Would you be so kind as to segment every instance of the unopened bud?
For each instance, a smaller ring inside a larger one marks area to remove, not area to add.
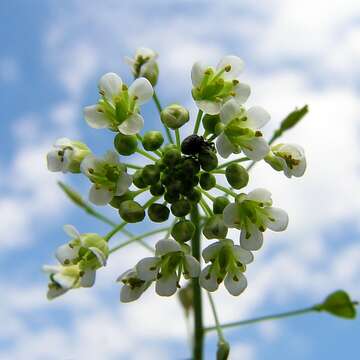
[[[148,210],[148,215],[150,219],[154,222],[158,222],[157,223],[166,221],[169,217],[170,212],[168,208],[164,205],[156,203],[152,203],[154,204],[151,204]]]
[[[215,152],[214,152],[210,150],[208,151],[204,151],[199,154],[199,160],[201,167],[204,171],[210,171],[215,169],[218,165],[218,159]]]
[[[114,146],[118,153],[122,155],[127,156],[131,155],[136,152],[137,147],[137,143],[138,141],[136,136],[134,135],[126,135],[119,133],[115,136],[114,141]]]
[[[209,173],[202,173],[200,177],[200,186],[205,190],[209,190],[213,188],[216,184],[216,179],[214,175]]]
[[[164,124],[168,127],[174,130],[179,128],[189,121],[189,114],[188,110],[180,105],[176,104],[173,104],[163,109],[161,113],[161,119]]]
[[[150,151],[154,151],[160,148],[164,141],[163,135],[158,131],[149,131],[144,134],[144,136],[142,140],[142,144],[145,150]]]
[[[223,215],[214,215],[207,220],[204,226],[203,231],[204,236],[208,239],[222,239],[226,238],[227,233],[228,229],[224,223],[222,216]]]
[[[230,348],[229,343],[224,340],[220,340],[218,343],[217,348],[217,352],[216,359],[219,360],[227,360],[229,356],[230,352]]]
[[[245,168],[240,165],[236,163],[233,163],[228,166],[227,166],[225,174],[228,182],[232,187],[236,189],[240,189],[244,187],[248,184],[249,178],[248,172],[247,172]]]
[[[195,227],[193,223],[191,221],[187,220],[181,220],[174,225],[171,232],[172,237],[177,241],[183,243],[190,240],[193,236],[195,231]]]
[[[230,202],[231,201],[227,198],[223,196],[220,196],[216,198],[215,199],[213,202],[213,210],[214,214],[222,214],[225,208]]]
[[[171,205],[171,212],[172,212],[174,216],[181,217],[185,216],[190,213],[191,209],[191,205],[190,202],[184,199],[182,199],[175,202]]]
[[[202,120],[203,126],[206,132],[211,134],[215,133],[215,129],[217,125],[218,124],[220,123],[220,119],[219,115],[213,115],[205,114]]]
[[[145,184],[150,185],[152,185],[156,183],[160,180],[160,170],[158,166],[156,165],[146,165],[142,170],[142,178]]]
[[[145,212],[143,208],[140,204],[135,201],[131,200],[128,200],[121,203],[119,209],[119,213],[123,220],[129,223],[134,223],[139,222],[143,220],[145,216]]]

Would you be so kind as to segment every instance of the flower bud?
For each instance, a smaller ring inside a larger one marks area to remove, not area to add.
[[[210,171],[215,169],[218,165],[218,159],[215,153],[215,152],[208,150],[210,151],[204,151],[199,154],[199,160],[201,167],[204,171]]]
[[[218,342],[217,347],[217,352],[216,359],[219,360],[227,360],[229,356],[230,351],[230,347],[227,341],[222,340]]]
[[[170,210],[164,205],[156,203],[152,203],[154,204],[151,204],[148,210],[148,215],[150,219],[154,222],[163,222],[167,220],[169,218]]]
[[[134,223],[139,222],[143,220],[145,216],[145,212],[143,208],[140,204],[135,201],[131,200],[127,200],[123,202],[122,202],[119,207],[119,213],[122,219],[127,222],[130,223]]]
[[[114,141],[114,146],[118,153],[122,155],[127,156],[132,155],[136,150],[138,141],[136,135],[125,135],[121,133],[119,133],[115,136]]]
[[[224,223],[222,216],[223,215],[214,215],[207,220],[204,226],[203,231],[204,236],[208,239],[222,239],[226,238],[227,233],[228,229]]]
[[[163,135],[158,131],[149,131],[144,134],[142,141],[142,144],[145,150],[150,151],[154,151],[160,148],[162,145],[164,141]]]
[[[142,170],[140,169],[133,174],[133,183],[137,188],[142,189],[147,187],[147,184],[144,182],[142,174]]]
[[[223,196],[220,196],[216,198],[215,199],[213,202],[213,210],[214,214],[222,214],[225,208],[230,202],[231,201],[227,198]]]
[[[196,189],[191,189],[193,190],[186,195],[187,199],[193,203],[197,203],[201,200],[202,196],[202,195],[200,191]]]
[[[169,203],[174,203],[180,199],[180,194],[177,192],[166,191],[164,195],[164,199]]]
[[[146,165],[142,170],[142,178],[144,183],[148,185],[151,185],[157,183],[160,179],[160,170],[158,166],[156,165]]]
[[[119,209],[120,206],[122,202],[129,200],[133,200],[134,196],[133,192],[131,191],[129,191],[124,194],[120,196],[114,196],[109,204],[113,207],[117,209]]]
[[[192,176],[197,174],[200,170],[200,166],[199,162],[195,159],[191,158],[186,158],[183,162],[181,167],[182,169],[182,170],[186,176],[191,174]]]
[[[202,173],[200,177],[200,186],[205,190],[209,190],[213,188],[216,184],[216,179],[214,175],[209,173]]]
[[[164,186],[159,182],[156,183],[152,185],[151,185],[150,189],[150,193],[154,196],[160,196],[164,194],[165,190]]]
[[[202,120],[203,126],[206,132],[212,134],[216,133],[215,132],[215,129],[217,124],[220,123],[220,119],[219,115],[213,115],[205,114]]]
[[[164,124],[168,127],[174,130],[179,128],[189,121],[189,113],[187,109],[177,104],[173,104],[169,106],[168,106],[162,110],[161,115],[161,119]]]
[[[234,163],[233,163],[228,166],[227,166],[225,174],[228,182],[232,187],[236,189],[240,189],[244,187],[248,184],[249,178],[248,172],[247,172],[245,168],[238,164]]]
[[[330,294],[325,300],[322,304],[316,306],[316,310],[321,311],[325,311],[333,315],[344,318],[350,319],[354,319],[356,316],[356,307],[355,309],[356,302],[352,301],[350,297],[346,292],[342,290],[338,290]]]
[[[181,152],[176,148],[172,148],[165,150],[165,151],[163,155],[163,162],[168,166],[174,166],[181,158]]]
[[[171,205],[171,212],[172,212],[174,216],[181,217],[185,216],[190,213],[191,209],[191,205],[190,202],[184,199],[182,199],[175,202]]]
[[[175,224],[172,229],[171,234],[174,239],[179,242],[183,243],[190,240],[193,236],[195,231],[195,227],[193,223],[191,221],[187,220],[181,220]]]

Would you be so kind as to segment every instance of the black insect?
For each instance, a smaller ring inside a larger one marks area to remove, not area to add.
[[[200,153],[208,151],[215,151],[215,148],[214,143],[207,141],[201,136],[199,136],[194,134],[189,136],[184,139],[181,145],[181,149],[182,153],[186,155],[190,155],[194,156],[199,154]]]

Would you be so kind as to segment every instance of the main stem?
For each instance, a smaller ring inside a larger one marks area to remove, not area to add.
[[[193,300],[194,322],[194,330],[193,353],[193,360],[203,360],[203,344],[204,332],[202,316],[202,296],[198,278],[192,278],[193,294]],[[192,254],[200,263],[201,240],[201,236],[200,221],[198,207],[194,206],[191,212],[191,220],[195,226],[195,232],[192,239],[191,243],[192,247]]]

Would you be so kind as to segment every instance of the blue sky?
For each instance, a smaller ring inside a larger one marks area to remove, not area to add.
[[[251,1],[197,1],[124,1],[24,1],[0,2],[0,27],[3,37],[0,52],[1,115],[0,128],[0,211],[2,218],[0,225],[0,293],[0,359],[185,359],[188,355],[185,321],[176,299],[161,299],[149,290],[140,301],[129,305],[119,304],[119,287],[114,281],[119,274],[148,254],[136,244],[110,258],[109,266],[100,273],[95,288],[73,292],[49,304],[45,298],[47,278],[40,271],[42,263],[52,263],[54,249],[67,240],[61,226],[67,222],[76,225],[80,231],[106,233],[108,228],[70,205],[55,185],[59,178],[73,185],[86,196],[89,183],[80,176],[63,176],[47,173],[44,155],[56,138],[65,136],[86,141],[99,156],[111,146],[111,134],[87,128],[82,116],[82,106],[95,103],[97,79],[106,71],[115,71],[130,83],[131,77],[122,57],[133,54],[137,46],[148,46],[159,52],[160,76],[158,91],[162,103],[179,102],[196,112],[190,94],[190,71],[193,63],[199,59],[214,65],[225,54],[237,54],[245,60],[246,68],[243,79],[253,87],[249,103],[264,106],[273,117],[265,132],[268,137],[280,120],[297,105],[310,104],[310,115],[283,141],[300,143],[305,148],[309,166],[304,178],[290,180],[261,163],[255,168],[247,190],[260,186],[271,189],[275,205],[289,211],[290,225],[287,233],[277,234],[267,233],[265,244],[246,274],[250,285],[240,298],[233,298],[221,290],[214,297],[223,322],[306,306],[322,300],[332,290],[344,288],[360,299],[360,233],[359,152],[360,3],[352,0],[325,2],[272,0],[256,4]],[[326,315],[310,315],[303,317],[227,331],[226,336],[232,345],[231,359],[251,360],[281,358],[304,359],[356,358],[359,354],[357,342],[360,329],[360,322],[339,320]],[[147,130],[160,128],[154,105],[150,103],[143,107]],[[206,339],[206,358],[211,360],[217,340],[214,333]],[[158,225],[146,223],[130,228],[137,233]],[[207,323],[213,324],[209,307],[204,298]],[[106,213],[116,219],[116,214],[107,208]]]

